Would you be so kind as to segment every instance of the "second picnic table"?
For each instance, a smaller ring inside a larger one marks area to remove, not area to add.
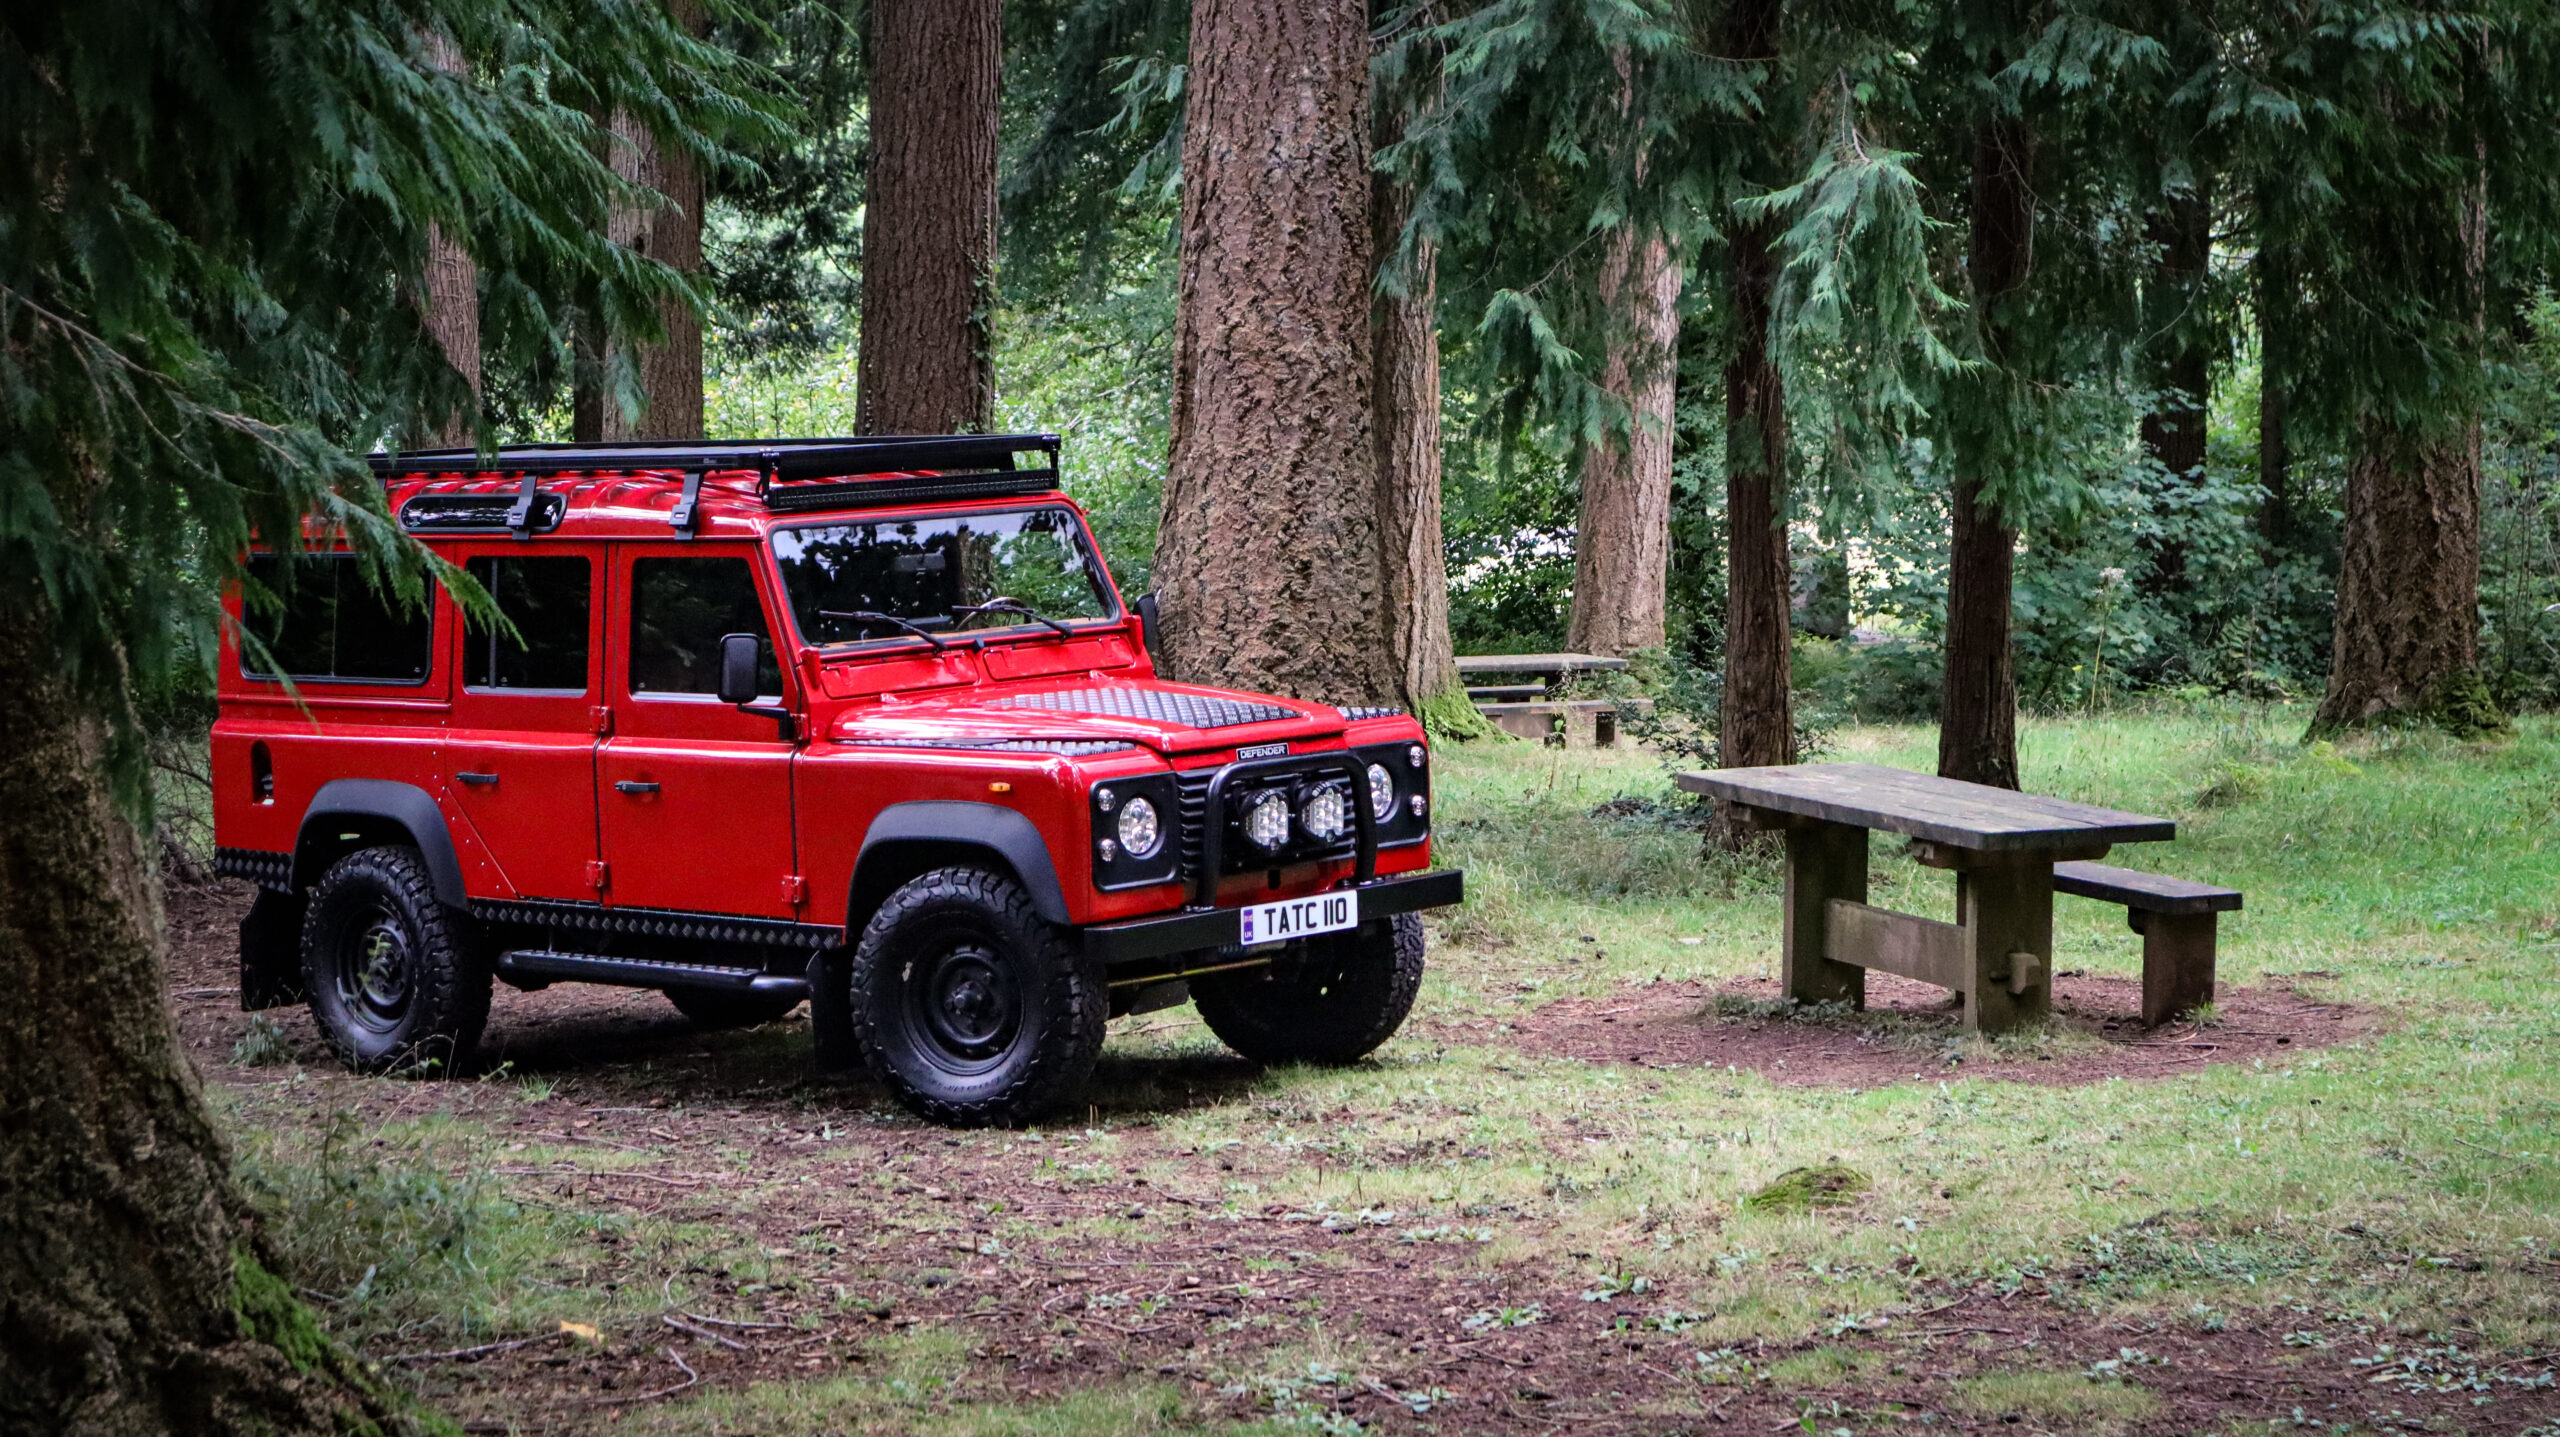
[[[2050,1012],[2055,865],[2103,857],[2114,843],[2168,841],[2176,836],[2173,821],[1864,763],[1829,763],[1689,772],[1677,776],[1678,787],[1732,803],[1757,827],[1783,829],[1787,855],[1781,985],[1789,998],[1805,1003],[1844,1002],[1863,1007],[1865,970],[1877,968],[1961,993],[1966,1029],[2002,1032]],[[1907,835],[1919,863],[1956,872],[1958,921],[1952,924],[1867,905],[1869,831]]]

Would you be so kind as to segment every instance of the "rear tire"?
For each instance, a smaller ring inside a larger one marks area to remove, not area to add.
[[[1400,914],[1365,922],[1357,930],[1303,940],[1265,967],[1202,975],[1190,980],[1194,1004],[1211,1032],[1239,1054],[1264,1064],[1299,1062],[1343,1066],[1368,1054],[1394,1034],[1411,1010],[1425,967],[1425,937],[1418,915]]]
[[[795,995],[763,993],[707,988],[674,988],[663,991],[673,1006],[702,1030],[715,1031],[754,1027],[778,1020],[796,1009],[803,999]]]
[[[419,1071],[451,1076],[469,1062],[486,1023],[491,995],[491,972],[479,959],[469,917],[443,907],[418,850],[398,845],[359,850],[332,866],[312,892],[302,930],[301,963],[308,1003],[322,1038],[345,1065],[359,1072]]]
[[[954,867],[927,872],[891,894],[867,924],[849,967],[850,1006],[855,1033],[870,1069],[903,1105],[931,1121],[956,1126],[1018,1125],[1061,1104],[1087,1081],[1103,1043],[1108,1006],[1103,974],[1062,933],[1038,915],[1027,892],[1012,878],[978,868]]]

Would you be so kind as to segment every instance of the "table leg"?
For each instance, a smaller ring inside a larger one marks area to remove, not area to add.
[[[1965,930],[1966,968],[1972,987],[1964,992],[1964,1027],[1969,1031],[2002,1032],[2041,1018],[2050,1012],[2052,933],[2052,860],[2043,858],[1984,862],[1958,871],[1958,924]]]
[[[1868,830],[1855,826],[1817,822],[1786,830],[1787,869],[1781,983],[1787,997],[1801,1003],[1845,1002],[1863,1010],[1865,969],[1824,958],[1828,900],[1836,898],[1864,903],[1868,890]]]

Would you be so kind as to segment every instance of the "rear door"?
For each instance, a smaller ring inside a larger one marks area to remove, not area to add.
[[[598,797],[609,900],[613,905],[790,919],[798,915],[800,899],[793,844],[792,765],[796,751],[771,717],[743,713],[717,696],[720,640],[729,633],[755,633],[768,655],[759,688],[769,701],[789,702],[771,643],[774,627],[748,545],[672,542],[615,545],[606,683],[615,709],[612,733],[599,748]]]
[[[529,898],[594,900],[598,846],[594,760],[601,690],[603,545],[536,544],[473,545],[452,555],[485,588],[517,631],[513,635],[469,619],[461,624],[460,678],[444,747],[447,784],[498,871],[496,889]]]

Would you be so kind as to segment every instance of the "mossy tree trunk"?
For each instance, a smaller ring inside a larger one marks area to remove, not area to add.
[[[226,1157],[165,1002],[157,883],[135,824],[113,799],[108,782],[109,728],[62,676],[43,606],[23,592],[0,594],[0,987],[10,998],[0,1012],[0,1432],[93,1434],[322,1433],[389,1420],[385,1407],[257,1259]]]

